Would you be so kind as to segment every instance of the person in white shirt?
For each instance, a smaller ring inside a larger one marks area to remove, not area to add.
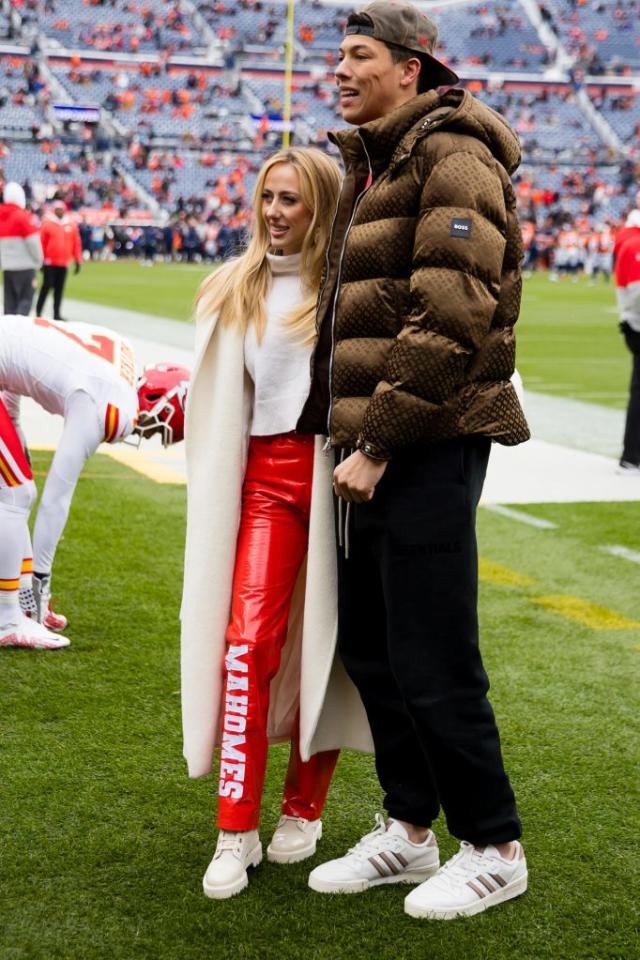
[[[247,887],[247,866],[257,866],[263,857],[258,828],[269,739],[290,739],[291,747],[280,821],[267,852],[268,860],[284,864],[312,856],[322,829],[320,816],[338,756],[338,749],[320,750],[303,762],[299,739],[305,708],[300,693],[306,653],[296,647],[296,602],[301,582],[307,622],[305,560],[313,532],[312,483],[318,457],[325,459],[312,436],[296,434],[295,427],[310,387],[310,359],[315,336],[315,307],[324,266],[325,253],[340,185],[340,172],[334,161],[316,149],[293,148],[270,156],[258,175],[254,196],[254,229],[246,251],[206,278],[198,293],[194,406],[187,410],[186,447],[189,504],[182,616],[183,708],[186,759],[193,777],[211,770],[214,738],[219,730],[221,745],[217,806],[218,843],[203,880],[204,893],[215,900],[230,897]],[[196,717],[194,710],[204,676],[211,689],[202,694],[207,703]],[[212,446],[219,454],[219,466],[209,467]]]
[[[28,396],[50,413],[64,417],[64,429],[49,469],[34,526],[32,563],[29,549],[19,547],[15,539],[7,549],[13,559],[7,564],[13,569],[17,553],[22,559],[20,602],[22,613],[52,630],[65,630],[67,619],[50,608],[51,574],[56,550],[67,520],[75,487],[85,463],[102,442],[114,443],[135,434],[143,438],[161,432],[164,445],[182,439],[189,370],[167,363],[137,376],[134,353],[128,341],[111,330],[86,323],[56,322],[40,317],[0,316],[0,395],[5,413],[0,424],[0,489],[0,537],[8,538],[9,514],[15,515],[17,497],[26,522],[35,488],[22,462],[18,463],[14,431],[25,446],[20,427],[20,397]],[[50,644],[16,640],[15,604],[11,615],[7,604],[4,619],[0,612],[0,645],[18,645],[50,648]],[[21,621],[21,635],[29,632]],[[4,576],[0,564],[0,582]]]

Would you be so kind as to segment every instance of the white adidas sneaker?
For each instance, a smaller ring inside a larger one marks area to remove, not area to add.
[[[65,648],[70,645],[70,641],[65,637],[50,631],[43,625],[21,613],[19,619],[14,623],[0,628],[0,646],[10,646],[33,649],[56,650]]]
[[[360,840],[345,856],[320,865],[311,872],[308,882],[312,890],[324,893],[352,893],[361,892],[378,885],[401,883],[421,883],[436,872],[439,866],[439,852],[434,834],[431,830],[423,843],[411,843],[405,828],[397,821],[391,818],[386,824],[382,814],[376,814],[376,829]]]
[[[444,864],[435,875],[415,889],[405,898],[404,911],[412,917],[434,919],[449,919],[472,916],[502,902],[518,896],[526,891],[528,876],[526,860],[520,842],[513,860],[504,859],[493,845],[489,845],[481,852],[468,842],[462,841],[459,852]]]
[[[322,836],[322,821],[318,819],[309,821],[301,817],[283,815],[280,819],[271,841],[267,849],[267,858],[270,862],[281,863],[295,863],[311,857],[316,851],[317,842]]]
[[[262,859],[262,847],[257,830],[238,832],[220,830],[214,855],[203,878],[203,889],[206,896],[213,899],[227,899],[239,893],[248,885],[247,867],[259,865]]]

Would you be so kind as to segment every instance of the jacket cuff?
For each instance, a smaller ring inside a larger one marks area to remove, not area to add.
[[[382,448],[374,442],[368,440],[362,436],[358,436],[356,443],[356,448],[373,460],[386,461],[390,460],[392,456],[390,452]]]

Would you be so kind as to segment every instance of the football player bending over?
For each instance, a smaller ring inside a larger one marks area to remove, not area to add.
[[[69,640],[51,633],[65,628],[68,620],[51,609],[51,574],[55,553],[67,519],[75,486],[86,461],[102,442],[114,443],[136,435],[139,440],[159,433],[164,447],[184,438],[184,411],[190,372],[183,366],[162,363],[136,376],[135,359],[130,343],[113,331],[86,323],[57,322],[38,317],[4,316],[0,318],[0,388],[3,404],[0,410],[0,644],[50,649],[68,646]],[[48,473],[34,526],[32,577],[30,544],[27,521],[36,490],[19,429],[20,396],[29,396],[47,411],[64,417],[63,432]],[[19,580],[19,611],[15,605]]]

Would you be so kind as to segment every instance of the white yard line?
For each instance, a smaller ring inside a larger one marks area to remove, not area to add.
[[[614,556],[622,558],[631,562],[640,564],[640,552],[631,549],[620,545],[605,545],[598,548],[602,551]]]
[[[506,517],[529,525],[541,529],[557,529],[557,524],[499,504],[483,504],[485,509]]]

